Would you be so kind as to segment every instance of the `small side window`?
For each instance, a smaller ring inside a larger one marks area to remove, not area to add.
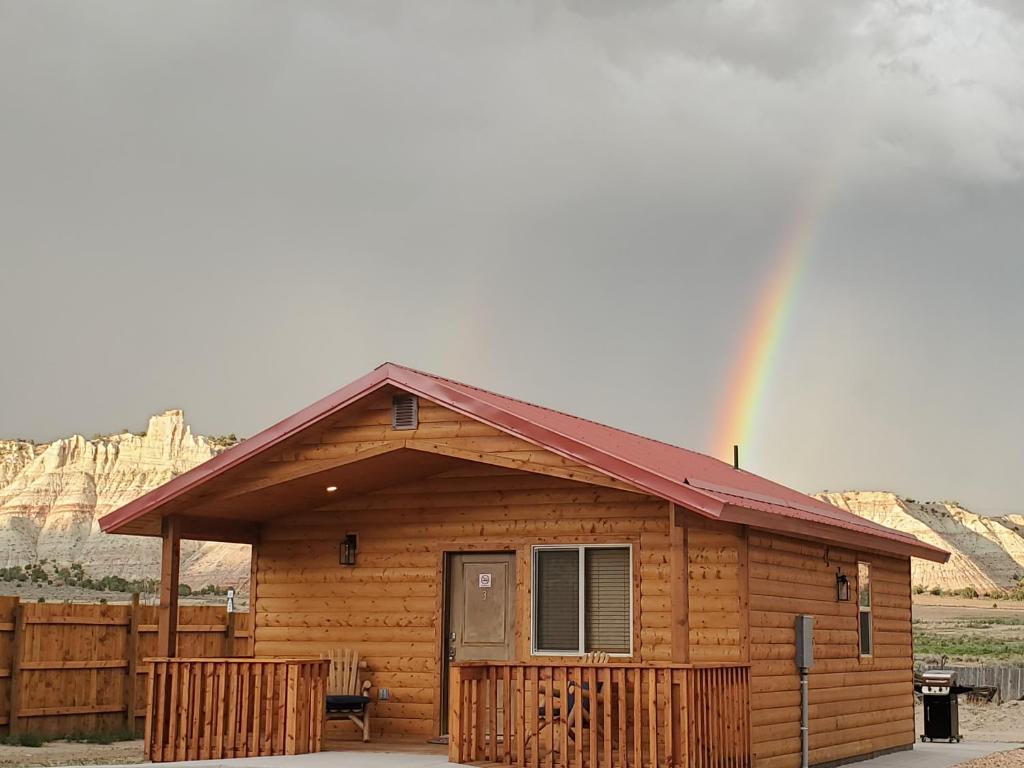
[[[871,656],[873,651],[872,632],[872,598],[870,564],[865,562],[858,562],[858,582],[859,640],[861,656]]]

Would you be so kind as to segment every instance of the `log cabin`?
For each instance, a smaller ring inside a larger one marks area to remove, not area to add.
[[[807,757],[814,766],[913,747],[914,740],[910,557],[944,561],[948,553],[714,458],[444,378],[389,363],[101,519],[105,532],[163,537],[159,657],[151,663],[146,740],[154,760],[293,752],[322,748],[322,685],[315,660],[341,647],[358,652],[371,685],[373,740],[423,742],[447,735],[452,762],[532,766],[745,766],[791,768],[802,764],[801,672],[797,665],[797,616],[813,617],[813,659],[807,671]],[[256,621],[252,660],[175,660],[179,541],[185,538],[252,544],[251,600]],[[331,722],[332,738],[359,738],[359,730]]]

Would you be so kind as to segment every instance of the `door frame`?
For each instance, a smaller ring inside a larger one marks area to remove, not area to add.
[[[518,547],[509,545],[496,547],[490,546],[477,548],[471,547],[443,551],[441,555],[441,564],[440,568],[442,581],[440,626],[438,631],[439,641],[438,655],[440,688],[439,703],[438,735],[448,734],[449,694],[449,665],[447,656],[450,630],[452,588],[451,567],[455,555],[512,555],[515,577],[518,581],[519,556],[520,552]],[[514,636],[518,619],[518,602],[521,598],[515,581],[512,586],[513,604],[513,624],[512,629]],[[513,658],[518,658],[519,652],[518,644],[513,642]]]

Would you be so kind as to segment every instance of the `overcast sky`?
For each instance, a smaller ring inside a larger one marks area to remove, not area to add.
[[[390,359],[702,450],[711,450],[713,423],[757,299],[774,271],[789,223],[805,215],[813,233],[755,430],[742,451],[747,468],[806,490],[882,487],[919,498],[953,498],[984,512],[1024,510],[1024,4],[1014,0],[886,0],[877,2],[586,0],[567,2],[289,2],[0,0],[0,369],[0,436],[45,439],[142,427],[150,412],[181,406],[197,432],[250,434]]]

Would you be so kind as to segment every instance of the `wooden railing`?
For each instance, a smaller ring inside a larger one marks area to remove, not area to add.
[[[533,768],[746,768],[751,765],[748,667],[739,665],[710,667],[666,664],[585,664],[570,666],[535,663],[468,663],[453,665],[450,679],[449,760],[458,763],[491,762]]]
[[[145,755],[152,762],[297,754],[320,751],[325,716],[324,701],[330,660],[256,658],[250,659],[150,658],[145,729]]]

